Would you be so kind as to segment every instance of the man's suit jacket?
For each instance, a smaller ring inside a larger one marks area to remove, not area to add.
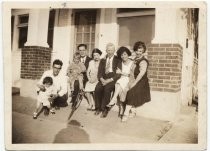
[[[86,68],[86,72],[87,71],[88,67],[89,67],[89,63],[92,59],[88,56],[87,56],[84,64]],[[84,84],[85,85],[88,80],[87,75],[85,71],[84,73],[83,71],[83,76],[84,80],[83,78]]]
[[[119,60],[117,56],[114,56],[112,63],[112,68],[114,75],[115,76],[111,77],[116,82],[121,76],[121,75],[116,73],[117,68],[122,69],[122,64],[120,58]],[[104,59],[101,59],[99,66],[98,73],[98,78],[100,82],[100,78],[104,78],[105,77],[106,63],[106,58],[102,58]]]
[[[88,69],[89,63],[92,59],[93,58],[91,58],[88,56],[87,55],[84,65],[85,63],[86,71]]]

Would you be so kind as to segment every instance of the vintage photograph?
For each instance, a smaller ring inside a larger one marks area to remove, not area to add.
[[[29,3],[25,2],[3,2],[3,15],[7,15],[3,19],[5,40],[4,45],[4,67],[10,67],[5,70],[5,83],[9,82],[5,89],[5,119],[6,128],[5,133],[6,148],[11,149],[69,149],[111,149],[145,149],[149,150],[168,149],[206,149],[206,41],[206,4],[202,2],[127,2],[86,2],[60,2],[56,3],[38,2]]]

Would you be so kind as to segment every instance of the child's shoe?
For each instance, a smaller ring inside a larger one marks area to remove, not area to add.
[[[37,112],[34,112],[33,115],[33,119],[37,119]]]
[[[54,109],[50,109],[50,113],[53,114],[55,114],[55,110]]]

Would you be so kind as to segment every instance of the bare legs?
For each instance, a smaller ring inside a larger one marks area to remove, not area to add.
[[[134,117],[136,114],[136,108],[131,106],[132,105],[126,105],[126,106],[124,114],[122,118],[122,122],[123,122],[127,121],[128,117]]]
[[[88,110],[95,110],[95,103],[93,98],[93,94],[92,96],[91,92],[87,92],[86,95],[88,102],[89,105]]]
[[[109,106],[113,106],[117,101],[117,97],[122,91],[122,90],[121,86],[117,83],[115,85],[115,91],[113,96],[109,104],[107,105]]]

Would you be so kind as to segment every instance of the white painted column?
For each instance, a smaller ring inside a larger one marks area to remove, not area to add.
[[[70,60],[72,61],[74,49],[73,51],[74,37],[75,36],[72,36],[73,27],[71,22],[72,20],[72,15],[71,17],[72,11],[72,9],[57,10],[56,13],[55,25],[54,30],[53,45],[52,60],[51,58],[52,63],[55,59],[59,59],[62,60],[63,64],[63,66],[61,72],[62,74],[66,74],[66,70],[68,66]]]
[[[116,50],[118,45],[119,28],[117,23],[117,19],[116,14],[117,9],[112,8],[104,9],[105,8],[101,9],[100,20],[99,24],[98,41],[98,45],[99,49],[103,51],[103,53],[102,57],[106,54],[105,50],[106,44],[111,42],[112,43],[116,46]]]
[[[155,13],[155,35],[153,41],[152,39],[152,43],[176,43],[178,42],[177,35],[177,30],[176,32],[177,26],[177,9],[175,8],[166,8],[160,7],[162,8],[156,8]]]
[[[31,9],[29,13],[29,17],[28,28],[27,43],[26,41],[25,46],[36,46],[49,47],[49,46],[47,42],[48,29],[49,13],[49,9]]]

